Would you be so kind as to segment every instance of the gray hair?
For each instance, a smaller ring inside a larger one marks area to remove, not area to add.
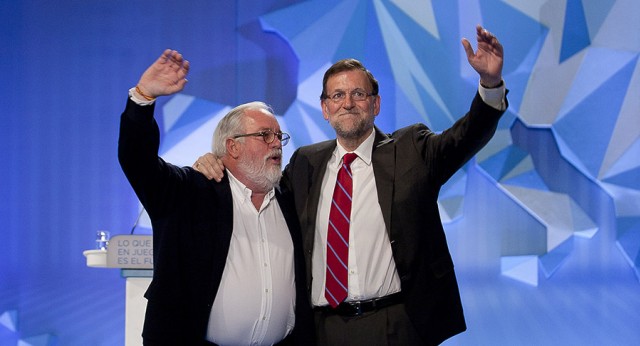
[[[254,110],[265,111],[272,115],[274,114],[272,108],[263,102],[259,101],[254,101],[237,106],[230,111],[220,120],[213,134],[212,145],[212,153],[217,157],[221,157],[227,154],[226,144],[226,140],[233,137],[234,135],[243,134],[245,130],[244,125],[243,116],[247,110]],[[240,138],[239,140],[244,140],[244,138]]]

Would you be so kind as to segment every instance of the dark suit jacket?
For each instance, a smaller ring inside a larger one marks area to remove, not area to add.
[[[437,135],[421,123],[401,129],[388,136],[376,129],[372,160],[379,202],[391,244],[394,258],[401,281],[401,287],[408,315],[427,344],[436,344],[466,329],[459,292],[451,258],[438,211],[437,200],[441,186],[460,168],[488,142],[495,132],[499,119],[503,112],[486,105],[477,93],[469,112],[449,129]],[[309,287],[311,283],[311,261],[318,204],[322,180],[329,159],[336,146],[335,139],[300,148],[293,154],[280,186],[294,192],[296,209],[301,223]]]
[[[153,228],[154,266],[153,279],[145,295],[148,301],[143,334],[145,340],[157,341],[169,345],[191,345],[206,344],[205,338],[210,311],[223,273],[232,233],[233,217],[232,195],[227,177],[220,183],[207,180],[203,175],[188,167],[181,168],[165,162],[157,155],[159,146],[159,129],[153,117],[154,106],[141,107],[129,100],[122,116],[118,152],[120,162],[124,172],[151,219]],[[286,198],[277,190],[277,197],[291,234],[294,246],[296,286],[296,325],[290,338],[297,344],[310,344],[314,336],[311,309],[304,280],[305,274],[299,226],[291,198]]]

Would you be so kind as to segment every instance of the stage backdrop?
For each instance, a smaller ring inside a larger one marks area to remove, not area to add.
[[[119,117],[128,93],[146,67],[166,48],[178,49],[192,64],[188,85],[181,94],[159,100],[157,115],[163,137],[161,155],[175,164],[189,165],[210,147],[211,134],[218,119],[235,104],[261,99],[273,106],[283,128],[294,138],[285,151],[286,161],[296,147],[334,137],[319,108],[322,74],[334,61],[351,56],[362,61],[379,80],[382,105],[376,124],[386,132],[420,121],[436,131],[444,130],[465,113],[477,88],[478,77],[468,65],[460,41],[463,36],[475,41],[474,26],[480,23],[499,37],[505,48],[504,76],[511,104],[490,144],[446,184],[439,203],[457,269],[469,330],[444,343],[450,345],[635,345],[640,341],[638,319],[640,308],[640,81],[640,2],[633,0],[519,0],[203,1],[142,1],[106,0],[0,1],[0,146],[0,345],[118,345],[124,342],[124,281],[117,270],[87,268],[81,251],[93,248],[97,229],[128,235],[140,209],[138,201],[120,169],[116,156]],[[144,217],[136,233],[152,233]]]

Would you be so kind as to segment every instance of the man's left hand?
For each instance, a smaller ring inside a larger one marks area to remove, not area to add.
[[[225,167],[221,159],[218,158],[211,153],[207,153],[204,155],[199,157],[194,163],[192,167],[197,171],[206,176],[210,180],[214,179],[219,183],[224,175],[224,171]]]
[[[502,80],[503,56],[503,48],[501,44],[495,36],[478,24],[476,28],[477,32],[477,50],[475,53],[469,41],[463,38],[462,43],[466,53],[469,64],[480,74],[480,83],[487,88],[492,88],[498,86]]]

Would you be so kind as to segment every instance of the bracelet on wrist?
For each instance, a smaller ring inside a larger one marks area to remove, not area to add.
[[[136,85],[135,90],[138,94],[148,101],[152,101],[156,99],[156,98],[145,94],[145,93],[142,92],[138,85]]]

